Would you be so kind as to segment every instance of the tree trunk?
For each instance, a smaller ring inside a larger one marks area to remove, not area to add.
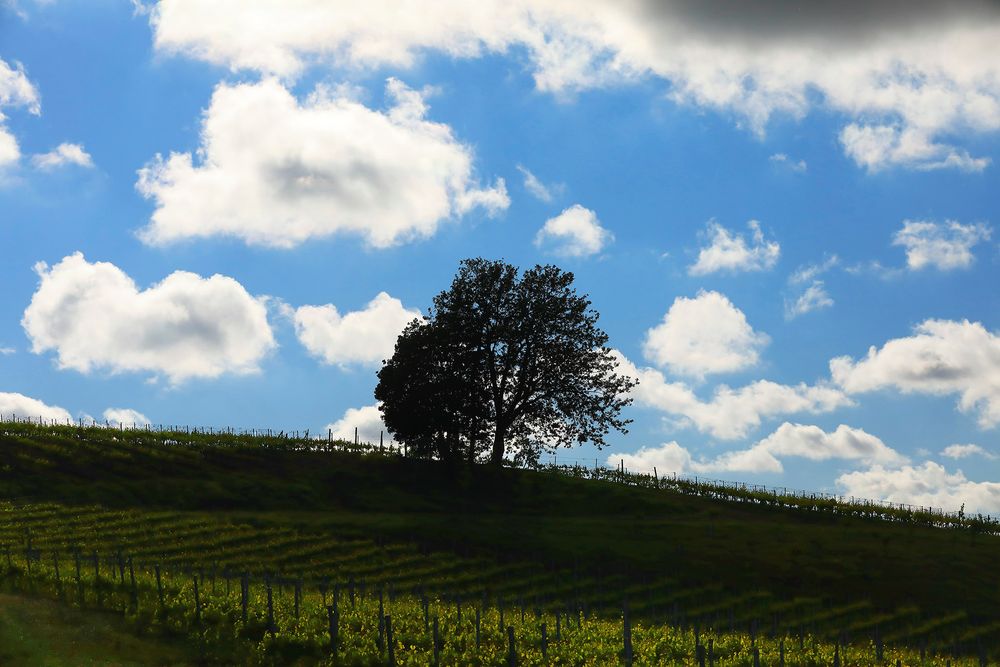
[[[495,466],[499,466],[502,465],[503,458],[505,451],[505,430],[498,425],[495,432],[490,463]]]

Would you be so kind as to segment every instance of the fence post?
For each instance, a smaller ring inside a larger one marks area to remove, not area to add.
[[[128,567],[130,579],[131,601],[134,608],[138,608],[138,595],[137,584],[134,569],[133,560],[132,556],[128,556]]]
[[[267,601],[267,631],[273,636],[276,629],[274,619],[273,598],[273,594],[270,576],[266,576],[265,581]]]
[[[631,630],[627,599],[623,605],[623,655],[626,666],[632,666],[633,656]]]
[[[480,608],[476,607],[475,633],[476,641],[476,646],[477,650],[480,649],[481,643],[481,615]]]
[[[433,646],[433,665],[439,665],[439,652],[440,648],[439,639],[439,623],[438,618],[435,614],[433,621],[433,634],[432,638]]]
[[[249,572],[244,572],[241,576],[240,580],[241,590],[241,617],[244,627],[248,622],[248,608],[249,586]]]
[[[384,618],[384,623],[386,639],[388,663],[389,667],[395,667],[396,663],[395,658],[393,633],[392,631],[391,616],[387,614]]]
[[[197,574],[193,574],[194,589],[195,609],[196,613],[195,618],[197,623],[200,627],[201,623],[201,607]]]
[[[514,630],[513,626],[507,626],[508,650],[508,667],[516,667],[517,661]]]
[[[547,630],[546,623],[543,622],[541,625],[541,650],[543,659],[547,659]]]
[[[327,606],[329,629],[330,647],[335,663],[337,662],[338,650],[339,612],[334,609],[333,606]]]

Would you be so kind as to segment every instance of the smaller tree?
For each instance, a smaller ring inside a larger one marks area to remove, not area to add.
[[[618,363],[607,344],[607,335],[597,327],[598,313],[572,288],[573,274],[552,266],[537,266],[520,274],[515,266],[499,261],[472,259],[463,261],[451,287],[436,296],[429,317],[412,322],[399,337],[393,357],[382,365],[376,390],[387,428],[416,451],[454,461],[460,455],[471,460],[488,452],[489,460],[498,466],[510,451],[519,462],[537,461],[541,451],[590,441],[600,448],[611,428],[624,432],[629,421],[620,417],[621,410],[632,401],[627,395],[637,381],[615,373]]]

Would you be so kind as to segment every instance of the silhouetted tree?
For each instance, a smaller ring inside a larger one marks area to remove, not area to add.
[[[590,441],[600,448],[611,428],[624,432],[629,421],[620,417],[621,409],[632,401],[626,396],[636,380],[616,374],[617,362],[607,344],[607,335],[597,327],[598,313],[572,288],[573,274],[550,265],[534,267],[519,276],[517,268],[507,263],[476,258],[463,261],[451,287],[437,295],[429,315],[408,325],[397,341],[393,357],[383,363],[376,392],[387,428],[417,453],[455,460],[461,456],[471,460],[487,453],[492,464],[501,464],[509,448],[518,462],[535,462],[543,450]]]

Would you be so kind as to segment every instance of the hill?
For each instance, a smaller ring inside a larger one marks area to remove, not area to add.
[[[429,585],[470,598],[500,593],[510,599],[571,597],[613,614],[627,597],[637,617],[718,625],[809,626],[831,637],[848,631],[865,637],[877,626],[907,642],[994,641],[998,612],[1000,538],[972,522],[946,528],[862,516],[863,512],[808,511],[775,503],[730,501],[670,488],[646,488],[633,482],[584,479],[552,472],[480,467],[452,471],[434,462],[408,459],[391,452],[360,454],[346,443],[242,434],[132,431],[7,423],[0,426],[0,498],[8,499],[0,539],[15,546],[30,532],[36,547],[128,552],[140,557],[205,569],[223,567],[234,572],[294,572],[296,577],[357,575],[401,586]]]

